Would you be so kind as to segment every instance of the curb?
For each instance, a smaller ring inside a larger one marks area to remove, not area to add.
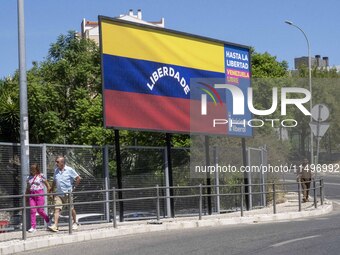
[[[111,226],[106,228],[89,230],[88,231],[74,232],[71,236],[67,233],[56,236],[54,235],[32,237],[30,240],[15,240],[4,242],[0,244],[0,255],[5,255],[37,249],[56,246],[62,244],[66,244],[113,237],[120,236],[143,233],[161,231],[167,230],[186,229],[204,227],[209,227],[240,224],[248,224],[281,221],[323,215],[329,213],[333,210],[333,203],[329,201],[328,203],[318,207],[317,209],[314,208],[306,211],[296,212],[291,212],[272,214],[251,215],[242,217],[225,217],[221,215],[200,220],[194,219],[190,220],[186,219],[175,219],[171,221],[165,221],[161,224],[153,224],[139,223],[133,226],[132,224],[120,226],[116,229]]]

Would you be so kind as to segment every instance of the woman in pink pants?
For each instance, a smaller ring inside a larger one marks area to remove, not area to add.
[[[32,194],[43,194],[44,192],[44,185],[46,186],[47,190],[50,190],[50,186],[48,182],[44,176],[40,173],[40,170],[37,164],[32,164],[30,170],[30,176],[28,177],[27,184],[27,192],[25,193]],[[31,228],[27,231],[33,234],[36,230],[36,212],[38,212],[40,216],[42,216],[46,222],[47,223],[49,223],[49,219],[45,212],[44,213],[44,208],[40,207],[42,208],[31,208],[30,212],[31,218]],[[29,204],[31,207],[34,206],[43,206],[44,204],[44,196],[33,196],[29,197]]]

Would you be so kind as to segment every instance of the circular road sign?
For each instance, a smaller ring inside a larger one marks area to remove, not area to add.
[[[316,121],[322,121],[320,122],[327,120],[329,116],[329,110],[327,106],[323,104],[318,104],[313,107],[311,112],[312,116],[312,118]]]

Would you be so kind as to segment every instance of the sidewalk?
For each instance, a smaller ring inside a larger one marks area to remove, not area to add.
[[[318,203],[318,208],[314,208],[313,199],[310,200],[313,202],[302,203],[301,212],[298,212],[298,202],[296,193],[289,193],[285,196],[288,201],[276,205],[276,214],[273,214],[273,207],[270,205],[265,208],[248,211],[244,211],[244,217],[241,217],[241,212],[236,212],[223,214],[219,214],[207,216],[202,215],[202,220],[198,220],[198,216],[194,217],[182,217],[166,219],[161,219],[160,222],[152,221],[117,222],[118,228],[113,228],[113,223],[96,224],[88,225],[80,225],[78,230],[73,231],[72,235],[68,235],[68,227],[61,227],[58,233],[54,233],[43,229],[39,229],[33,234],[27,233],[27,240],[21,240],[22,235],[22,231],[4,233],[0,234],[0,255],[9,254],[58,245],[97,239],[133,234],[157,231],[161,231],[175,229],[182,229],[212,226],[217,226],[239,224],[248,224],[266,222],[271,222],[301,218],[316,216],[326,214],[333,210],[332,202],[326,200],[322,206]]]

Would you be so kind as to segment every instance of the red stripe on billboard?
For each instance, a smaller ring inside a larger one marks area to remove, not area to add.
[[[213,127],[213,118],[226,118],[226,106],[215,105],[208,102],[208,109],[214,106],[214,114],[210,114],[203,116],[200,113],[200,101],[191,100],[179,98],[159,96],[111,90],[104,90],[105,114],[105,126],[119,128],[128,128],[146,130],[159,130],[181,132],[193,132],[202,133],[227,134],[227,125],[220,125],[216,128]]]

